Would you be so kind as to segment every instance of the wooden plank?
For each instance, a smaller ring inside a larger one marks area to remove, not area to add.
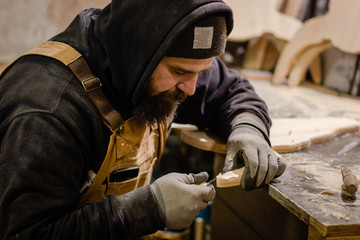
[[[339,135],[359,130],[359,122],[353,119],[325,117],[327,118],[279,118],[273,119],[273,125],[270,131],[270,139],[274,150],[280,153],[293,152],[308,147],[313,144],[327,141]],[[181,130],[181,124],[173,125],[173,127],[178,136],[186,143],[196,148],[217,153],[226,154],[226,144],[225,140],[211,133],[202,131],[192,130],[195,129],[188,126],[185,127],[191,130]]]
[[[171,131],[187,144],[196,148],[206,151],[211,151],[217,153],[224,153],[226,152],[226,148],[225,141],[219,137],[212,133],[203,131],[197,131],[196,127],[192,125],[186,125],[173,123],[172,126]]]
[[[274,119],[272,127],[270,131],[270,138],[274,150],[280,153],[293,152],[308,147],[312,144],[314,144],[327,141],[335,137],[346,133],[358,131],[359,129],[359,122],[353,119],[325,117],[327,118],[314,118],[278,119]]]

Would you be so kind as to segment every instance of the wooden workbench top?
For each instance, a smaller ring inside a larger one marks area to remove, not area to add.
[[[357,177],[359,182],[360,176],[360,132],[356,132],[338,136],[329,141],[311,145],[307,148],[294,152],[280,154],[287,162],[287,169],[279,179],[280,183],[273,183],[258,190],[264,190],[275,200],[315,230],[322,237],[317,239],[327,238],[336,239],[340,236],[360,236],[360,189],[355,195],[355,199],[346,198],[342,191],[342,179],[341,168],[350,168]],[[283,85],[273,85],[266,81],[253,80],[251,82],[259,96],[264,99],[267,104],[272,118],[309,118],[336,117],[347,118],[360,121],[360,100],[322,92],[306,87],[299,87],[293,88]],[[231,192],[236,191],[236,187],[227,190],[218,189],[218,195],[228,196],[225,201],[234,210],[238,204],[239,199],[233,200]],[[245,193],[239,189],[243,196],[261,196],[258,191]],[[250,214],[245,219],[252,219]],[[334,194],[324,194],[325,191]],[[309,240],[311,235],[309,231]]]
[[[266,189],[271,197],[272,197],[324,236],[331,236],[331,232],[356,233],[360,235],[360,205],[359,192],[356,192],[355,198],[350,198],[342,191],[342,179],[341,168],[350,168],[359,179],[360,175],[360,132],[339,136],[330,141],[313,145],[308,148],[292,153],[281,154],[287,163],[287,168],[283,175],[279,178],[280,183],[273,183]]]

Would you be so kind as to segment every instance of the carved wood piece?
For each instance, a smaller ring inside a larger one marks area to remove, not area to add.
[[[302,66],[310,66],[311,62],[320,49],[323,50],[330,47],[335,47],[346,53],[356,54],[360,53],[360,46],[359,42],[360,32],[357,26],[360,24],[360,2],[356,0],[340,1],[331,0],[329,4],[329,11],[324,15],[312,18],[306,21],[291,40],[285,47],[281,53],[274,73],[273,82],[275,84],[281,84],[294,66],[299,63],[296,61],[309,51],[314,51],[314,52],[300,62]],[[314,50],[313,46],[321,45],[324,48],[317,48],[315,52]],[[294,77],[293,78],[301,79],[302,76]],[[292,80],[293,85],[298,81]],[[309,60],[305,64],[304,60]]]
[[[247,41],[247,40],[259,37],[266,33],[271,34],[277,39],[288,41],[293,37],[296,32],[302,25],[301,21],[293,17],[280,12],[278,10],[280,4],[279,0],[224,0],[233,10],[234,14],[234,28],[229,37],[229,40],[236,41]]]
[[[216,184],[218,188],[224,188],[236,186],[240,186],[241,184],[241,178],[243,174],[245,167],[243,167],[232,171],[230,171],[224,174],[221,174],[217,175],[216,180]]]
[[[290,72],[288,82],[288,86],[298,86],[301,82],[305,80],[306,76],[306,72],[309,67],[310,69],[311,75],[315,84],[320,85],[322,81],[322,63],[319,54],[326,49],[331,48],[331,43],[325,41],[324,43],[317,45],[311,47],[301,55],[294,65]]]
[[[295,17],[283,13],[279,11],[282,0],[224,0],[233,9],[234,15],[234,27],[228,39],[234,42],[246,42],[244,41],[256,42],[256,44],[249,44],[246,51],[243,67],[248,69],[271,70],[274,66],[283,47],[286,42],[290,41],[298,29],[302,26],[302,22]]]

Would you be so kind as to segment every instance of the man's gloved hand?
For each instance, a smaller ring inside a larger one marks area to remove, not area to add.
[[[223,170],[222,171],[223,173],[237,168],[237,162],[239,159],[243,159],[245,166],[245,170],[241,182],[242,187],[246,190],[251,190],[263,184],[268,184],[272,179],[280,176],[285,170],[286,164],[279,154],[272,150],[268,143],[264,138],[260,131],[254,127],[247,125],[240,125],[232,131],[228,139],[227,146],[227,153]]]
[[[197,174],[189,174],[171,173],[161,177],[154,182],[150,186],[155,195],[160,207],[160,211],[165,215],[165,227],[173,229],[182,229],[190,226],[192,222],[199,213],[199,211],[207,206],[207,203],[215,198],[215,190],[212,186],[198,185],[208,179],[208,175],[205,171]]]

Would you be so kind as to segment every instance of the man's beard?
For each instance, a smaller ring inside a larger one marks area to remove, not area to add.
[[[162,121],[174,118],[175,116],[178,105],[186,99],[186,94],[182,91],[176,88],[175,90],[162,92],[156,95],[153,95],[154,90],[152,84],[152,78],[150,82],[145,88],[143,96],[141,99],[140,103],[133,111],[134,119],[138,124],[142,125],[146,124],[148,125],[152,125],[158,121]]]

